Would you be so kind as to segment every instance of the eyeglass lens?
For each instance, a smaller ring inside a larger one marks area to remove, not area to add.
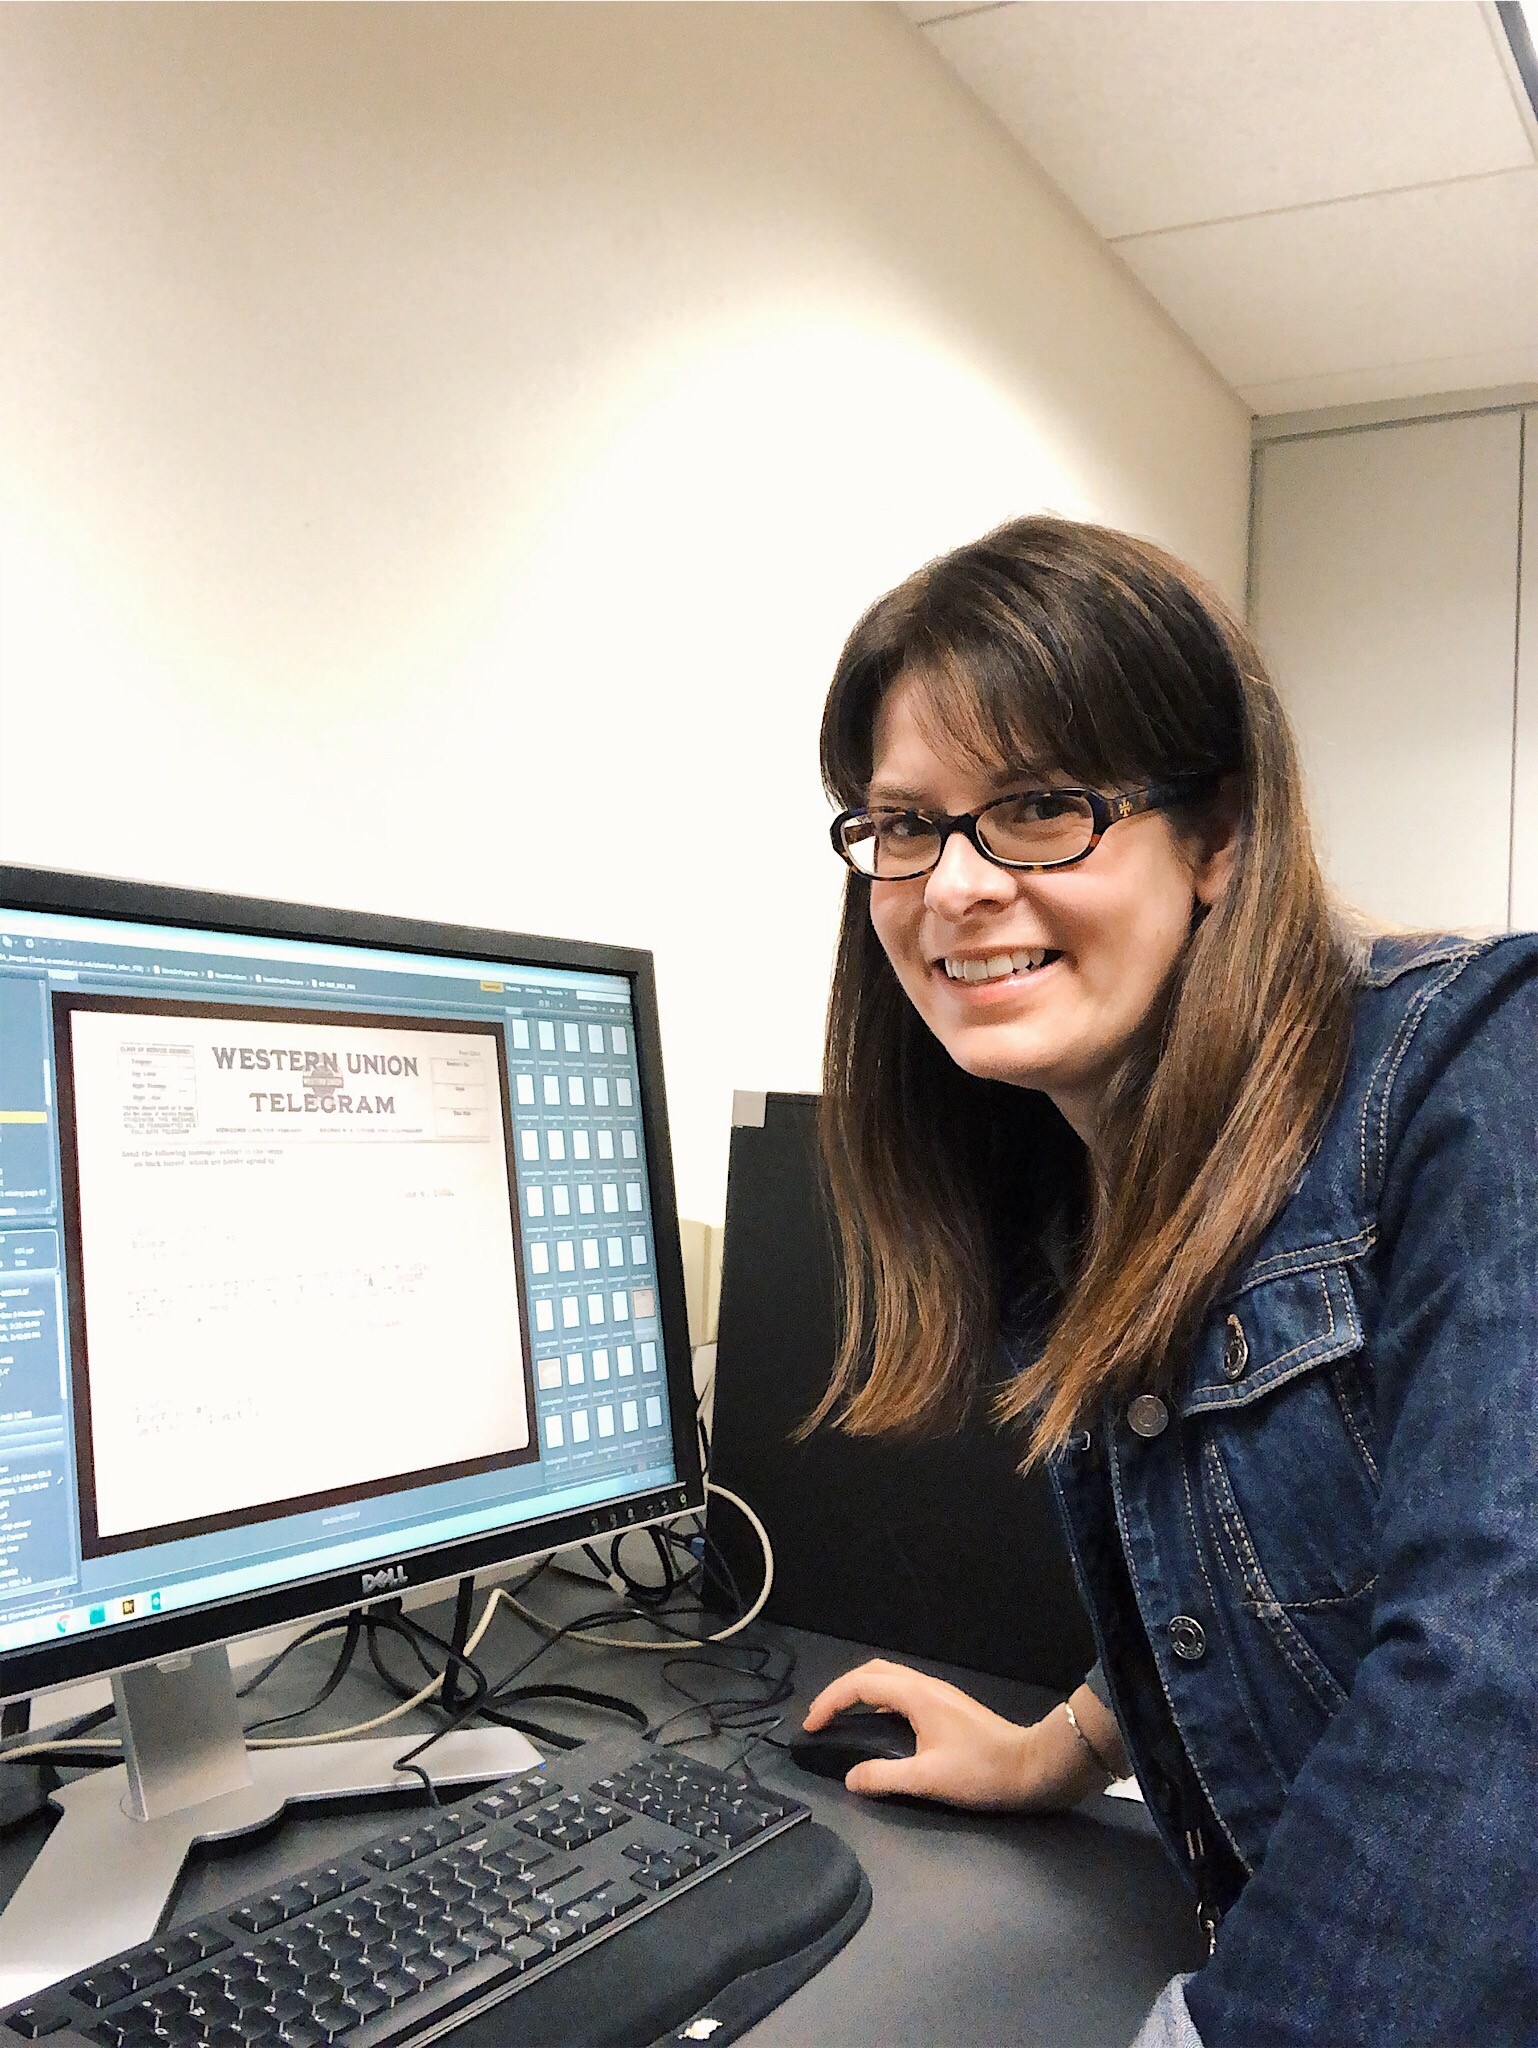
[[[1036,792],[1008,798],[986,808],[977,819],[977,835],[986,850],[1005,862],[1044,866],[1071,861],[1083,855],[1094,838],[1094,814],[1087,797],[1067,792]],[[936,864],[941,848],[941,831],[917,812],[875,809],[855,816],[843,829],[843,845],[858,871],[877,879],[899,879],[920,875]]]

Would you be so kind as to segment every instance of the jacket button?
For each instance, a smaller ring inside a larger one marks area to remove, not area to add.
[[[1169,1411],[1164,1401],[1154,1395],[1140,1395],[1131,1402],[1127,1411],[1127,1422],[1134,1434],[1143,1439],[1153,1439],[1160,1435],[1168,1425]]]
[[[1177,1615],[1168,1626],[1168,1635],[1176,1656],[1185,1661],[1195,1662],[1201,1660],[1206,1652],[1205,1633],[1198,1621],[1187,1615]]]
[[[1227,1320],[1227,1331],[1222,1360],[1222,1368],[1225,1378],[1231,1382],[1237,1382],[1244,1374],[1248,1361],[1248,1346],[1245,1334],[1237,1316],[1231,1313]]]

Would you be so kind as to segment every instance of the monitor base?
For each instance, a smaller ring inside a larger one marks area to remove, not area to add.
[[[124,1766],[94,1773],[58,1788],[51,1799],[62,1815],[0,1919],[0,2008],[155,1935],[190,1852],[198,1843],[226,1840],[267,1824],[290,1804],[421,1789],[417,1778],[394,1770],[395,1759],[414,1745],[412,1734],[284,1749],[247,1749],[239,1734],[233,1688],[223,1647],[115,1680],[121,1717],[128,1705]],[[489,1782],[543,1762],[536,1748],[517,1731],[495,1728],[457,1730],[435,1745],[426,1762],[435,1785]],[[200,1716],[168,1713],[169,1695],[213,1711]],[[154,1718],[142,1711],[147,1692],[157,1696]],[[164,1802],[180,1790],[192,1796],[168,1809]],[[171,1740],[179,1721],[183,1740]]]

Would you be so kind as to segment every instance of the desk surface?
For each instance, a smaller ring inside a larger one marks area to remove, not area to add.
[[[1012,2048],[1117,2048],[1127,2043],[1169,1975],[1198,1965],[1201,1950],[1188,1897],[1139,1806],[1097,1798],[1072,1814],[1037,1817],[968,1814],[860,1800],[835,1783],[803,1776],[774,1748],[760,1745],[751,1759],[760,1777],[793,1790],[854,1849],[870,1876],[875,1902],[866,1924],[841,1955],[745,2037],[757,2048],[930,2048],[1010,2042]],[[377,1809],[290,1817],[277,1830],[192,1865],[178,1895],[176,1917],[186,1918],[317,1860],[341,1855],[381,1827]],[[564,1680],[624,1694],[658,1715],[679,1705],[661,1685],[661,1658],[561,1645],[530,1672],[531,1680]],[[789,1629],[771,1635],[796,1653],[795,1700],[783,1710],[789,1728],[822,1684],[869,1653],[860,1646]],[[268,1714],[302,1703],[329,1666],[324,1642],[294,1655],[260,1695]],[[1053,1696],[1021,1684],[925,1664],[1021,1720],[1043,1712]],[[381,1688],[363,1658],[324,1710],[329,1726],[347,1725],[379,1709]],[[40,1817],[0,1839],[0,1897],[9,1896],[48,1831]],[[480,1653],[492,1676],[528,1647],[529,1635],[503,1616]],[[573,1733],[597,1732],[584,1710],[541,1704],[530,1712]],[[690,1745],[706,1760],[726,1761],[738,1743]]]

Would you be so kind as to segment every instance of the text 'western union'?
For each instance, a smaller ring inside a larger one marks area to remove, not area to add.
[[[336,1054],[309,1050],[284,1048],[213,1046],[216,1066],[223,1070],[292,1072],[340,1077],[343,1067]],[[351,1075],[417,1076],[419,1069],[416,1056],[348,1052],[345,1056],[345,1071]]]

